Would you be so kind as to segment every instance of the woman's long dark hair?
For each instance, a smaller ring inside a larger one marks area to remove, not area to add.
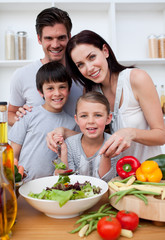
[[[91,91],[96,83],[86,78],[82,75],[73,61],[71,57],[71,53],[74,48],[79,44],[88,44],[92,45],[101,50],[103,49],[103,45],[105,44],[106,45],[109,52],[109,57],[107,58],[108,66],[110,70],[110,77],[112,73],[118,73],[127,68],[129,67],[127,66],[127,67],[120,64],[117,60],[111,48],[107,42],[100,36],[96,33],[92,31],[88,30],[84,30],[79,33],[71,38],[68,43],[67,45],[66,52],[66,68],[72,79],[76,82],[78,82],[84,86],[86,92]],[[133,66],[128,66],[131,67],[132,68]]]

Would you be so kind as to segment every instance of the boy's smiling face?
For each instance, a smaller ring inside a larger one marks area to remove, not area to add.
[[[77,107],[77,113],[75,116],[75,120],[77,124],[78,124],[80,128],[82,133],[84,134],[84,136],[91,138],[97,138],[101,136],[103,136],[104,128],[105,130],[105,125],[110,123],[111,119],[111,114],[108,114],[106,109],[105,105],[101,104],[102,103],[91,102],[83,100],[80,100]]]
[[[40,94],[45,100],[45,104],[42,106],[48,111],[57,113],[62,111],[63,107],[66,102],[68,98],[69,94],[68,82],[51,82],[49,83],[44,83],[43,86],[43,95],[41,92]]]

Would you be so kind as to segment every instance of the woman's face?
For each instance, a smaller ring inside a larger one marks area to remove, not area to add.
[[[107,58],[109,55],[108,49],[107,49],[106,45],[103,45],[103,49],[101,50],[92,45],[88,44],[79,44],[73,49],[71,53],[71,57],[73,61],[76,65],[79,70],[84,77],[96,83],[102,83],[102,84],[107,81],[109,81],[109,70],[108,65]]]

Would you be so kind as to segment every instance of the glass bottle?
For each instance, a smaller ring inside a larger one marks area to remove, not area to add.
[[[165,96],[164,85],[161,85],[161,97],[160,95],[161,106],[163,114],[165,114]]]
[[[15,182],[14,165],[14,157],[13,150],[9,143],[8,142],[8,136],[7,129],[8,131],[7,113],[7,102],[0,102],[0,147],[3,148],[2,157],[3,155],[3,162],[4,172],[6,177],[14,190],[15,186]]]
[[[4,173],[3,160],[3,153],[6,147],[0,146],[0,240],[8,240],[10,237],[11,229],[15,221],[17,213],[17,201],[15,193],[11,185],[7,179]]]

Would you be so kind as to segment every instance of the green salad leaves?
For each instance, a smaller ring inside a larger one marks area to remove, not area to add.
[[[41,199],[58,201],[59,203],[60,208],[70,200],[80,199],[84,198],[88,198],[100,193],[101,191],[101,187],[91,186],[90,182],[86,181],[83,183],[75,182],[77,183],[71,184],[70,183],[70,178],[67,176],[62,176],[60,175],[57,182],[50,188],[42,189],[44,190],[40,193],[33,193],[31,192],[27,195],[33,198]]]

